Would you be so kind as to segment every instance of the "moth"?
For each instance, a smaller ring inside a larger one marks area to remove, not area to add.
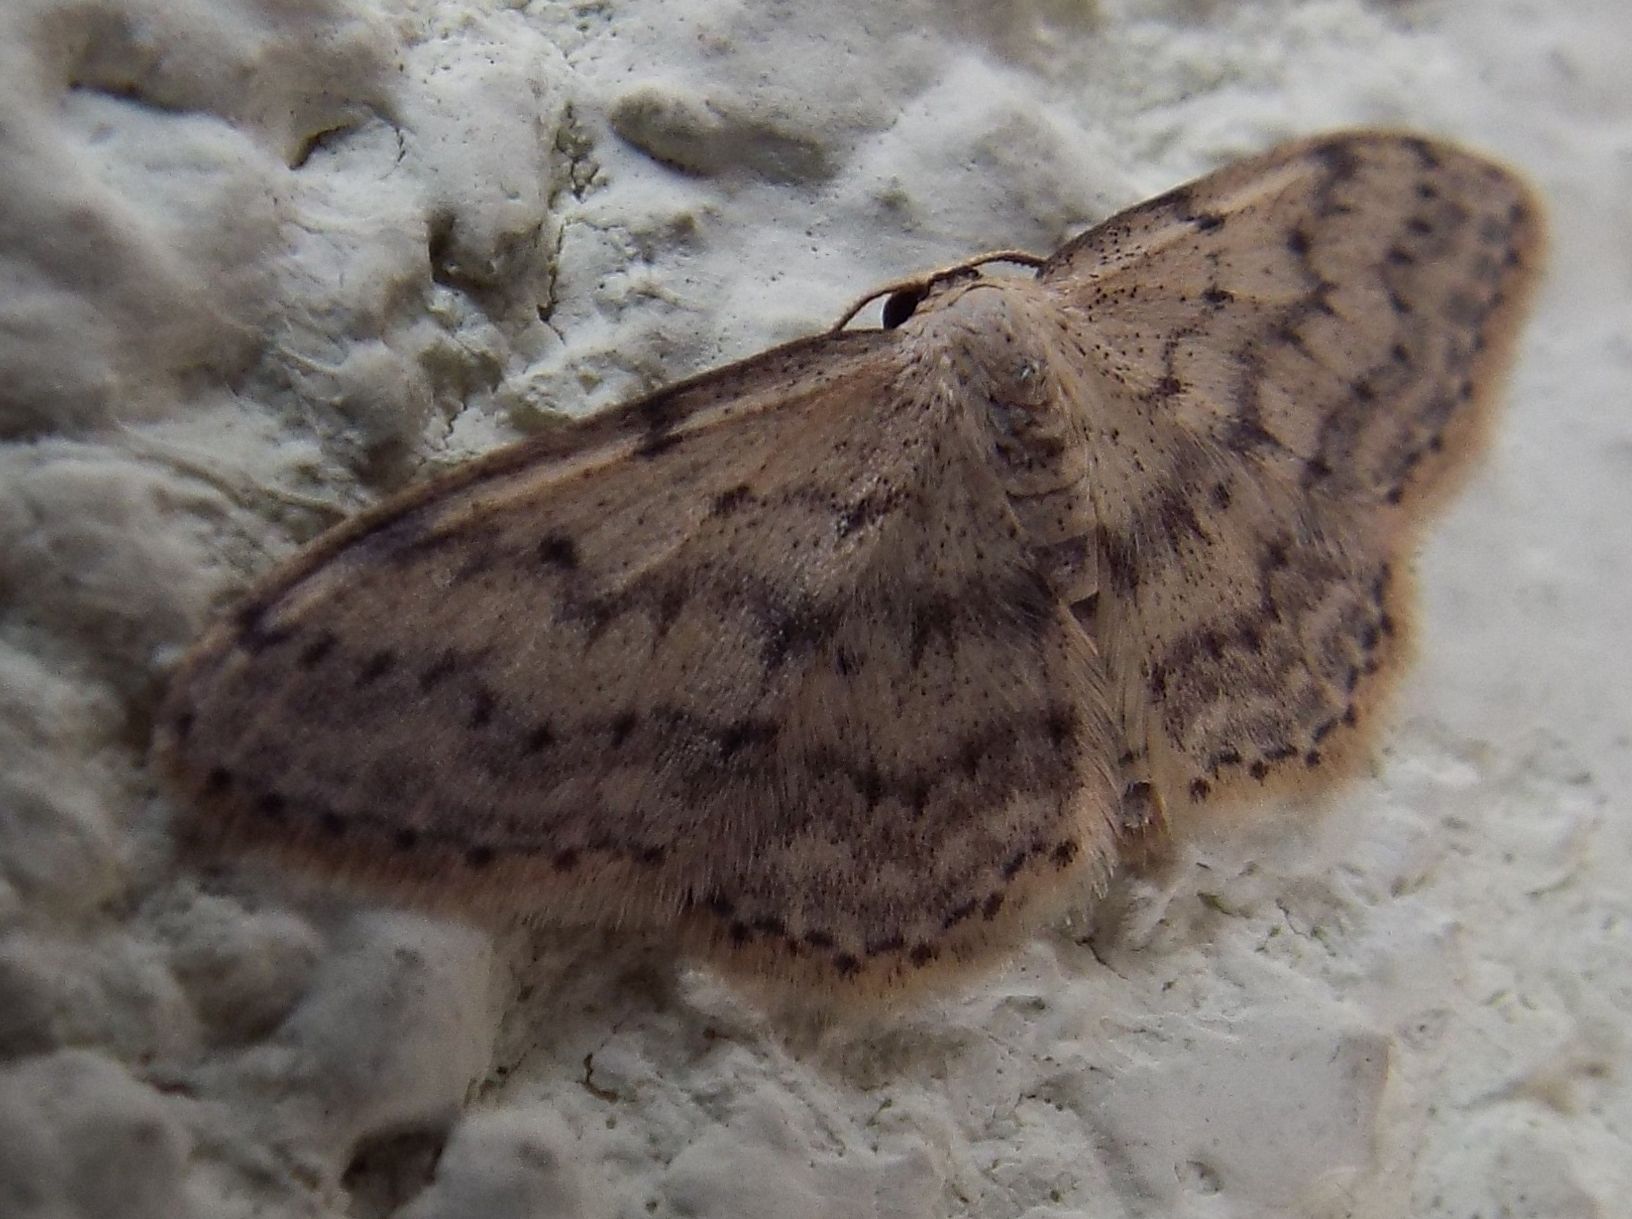
[[[1362,130],[1308,139],[1235,164],[1106,220],[1044,258],[1010,253],[1030,274],[990,274],[987,256],[886,288],[882,329],[835,327],[517,444],[431,480],[330,531],[264,579],[185,656],[158,717],[157,758],[183,799],[182,841],[209,854],[263,853],[389,896],[479,916],[541,915],[564,922],[660,924],[728,974],[796,993],[884,999],[991,961],[1162,840],[1170,820],[1295,784],[1325,786],[1355,758],[1407,648],[1408,560],[1415,532],[1478,446],[1541,255],[1538,206],[1514,174],[1468,151],[1409,135]]]

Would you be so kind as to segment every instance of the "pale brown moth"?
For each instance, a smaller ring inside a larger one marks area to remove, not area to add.
[[[263,852],[406,899],[478,915],[541,914],[568,922],[673,924],[689,947],[734,975],[845,997],[894,996],[919,980],[994,959],[1163,835],[1167,816],[1341,774],[1404,652],[1411,535],[1478,440],[1540,257],[1539,211],[1524,186],[1502,167],[1441,142],[1359,131],[1298,142],[1234,165],[1105,221],[1016,277],[981,274],[982,259],[895,286],[880,330],[839,329],[780,347],[460,467],[331,531],[261,582],[184,660],[159,718],[158,756],[188,802],[180,833],[196,849]]]

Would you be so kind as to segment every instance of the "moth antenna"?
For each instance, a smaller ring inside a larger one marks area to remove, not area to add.
[[[916,293],[921,297],[937,282],[997,262],[1006,262],[1037,269],[1042,268],[1048,259],[1029,252],[1009,249],[984,253],[948,266],[896,280],[874,288],[853,303],[829,329],[829,333],[839,333],[864,309],[875,300],[899,293]]]

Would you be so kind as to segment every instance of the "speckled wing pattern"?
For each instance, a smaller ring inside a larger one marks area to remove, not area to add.
[[[1110,220],[1058,251],[1032,279],[938,272],[886,313],[899,329],[833,333],[790,344],[456,469],[330,532],[265,580],[185,658],[158,719],[158,760],[189,802],[180,835],[202,851],[261,851],[407,899],[464,910],[677,926],[691,947],[737,975],[842,995],[899,995],[914,981],[994,958],[1160,833],[1163,810],[1295,774],[1325,776],[1400,648],[1402,547],[1444,472],[1470,447],[1537,251],[1535,211],[1511,176],[1472,155],[1407,137],[1361,133],[1298,144],[1231,168]]]
[[[1384,133],[1357,133],[1302,142],[1235,165],[1113,218],[1059,250],[1039,273],[1070,309],[1096,386],[1088,436],[1102,590],[1088,624],[1107,658],[1126,735],[1129,783],[1153,780],[1168,806],[1201,803],[1286,780],[1325,781],[1340,770],[1360,720],[1396,670],[1409,610],[1404,562],[1415,527],[1477,443],[1540,257],[1539,213],[1522,183],[1497,165],[1444,144]]]
[[[414,898],[609,922],[678,918],[699,947],[738,971],[796,980],[811,975],[881,989],[1012,943],[1060,879],[1102,878],[1110,863],[1110,712],[1090,644],[1033,567],[959,405],[938,384],[902,378],[897,334],[871,331],[800,343],[479,462],[340,529],[265,584],[185,662],[165,716],[165,757],[201,812],[184,827],[196,847],[259,847]]]

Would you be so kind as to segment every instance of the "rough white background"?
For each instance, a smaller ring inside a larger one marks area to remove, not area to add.
[[[478,3],[473,0],[6,0],[0,7],[0,1213],[11,1219],[337,1216],[796,1219],[837,1216],[1586,1218],[1622,1214],[1632,1188],[1626,1013],[1632,1008],[1632,634],[1632,75],[1632,10],[1621,0],[1126,0]],[[1045,249],[1110,211],[1287,136],[1362,122],[1463,138],[1525,169],[1550,207],[1554,257],[1491,456],[1422,553],[1423,650],[1372,772],[1334,804],[1194,837],[1161,874],[1132,879],[970,991],[887,1022],[816,1031],[777,1027],[655,943],[537,931],[507,940],[250,876],[178,874],[167,853],[168,802],[144,767],[150,716],[168,663],[232,590],[327,524],[424,473],[522,434],[554,411],[582,412],[825,324],[872,283],[998,245]]]

